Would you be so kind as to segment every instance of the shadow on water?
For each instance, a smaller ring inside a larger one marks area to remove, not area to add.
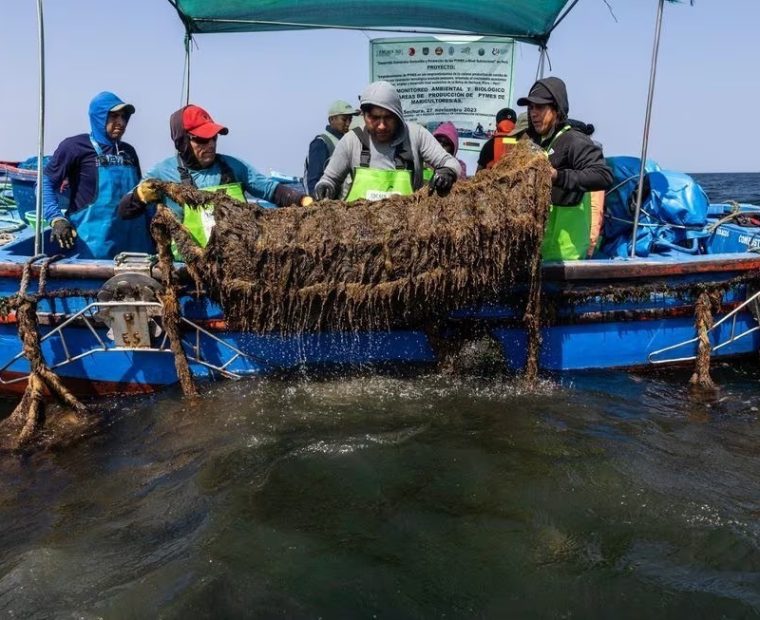
[[[460,617],[621,618],[660,617],[751,617],[760,613],[760,431],[757,407],[758,370],[744,366],[718,368],[714,376],[723,387],[714,400],[694,400],[686,389],[687,372],[640,376],[618,373],[583,374],[547,382],[530,394],[506,379],[453,378],[448,376],[257,379],[209,386],[199,403],[188,403],[173,392],[142,400],[109,401],[104,408],[105,431],[65,451],[0,462],[0,609],[9,615],[107,617]]]

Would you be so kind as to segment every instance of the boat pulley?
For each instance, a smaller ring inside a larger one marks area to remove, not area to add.
[[[97,296],[98,310],[95,318],[105,323],[109,328],[108,335],[118,347],[139,348],[151,348],[153,340],[162,334],[162,330],[155,318],[162,316],[162,305],[158,296],[163,290],[162,284],[150,275],[150,270],[153,266],[148,255],[118,255],[115,260],[115,275],[104,283]]]

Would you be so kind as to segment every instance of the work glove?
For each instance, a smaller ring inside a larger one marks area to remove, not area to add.
[[[432,194],[434,190],[439,196],[444,196],[448,194],[457,178],[456,173],[449,169],[441,167],[435,170],[435,172],[429,184],[429,192]]]
[[[283,183],[279,183],[275,188],[271,201],[279,207],[286,207],[294,205],[305,206],[304,200],[307,196],[303,191]]]
[[[317,201],[328,199],[335,199],[335,194],[333,188],[327,184],[319,184],[315,187],[314,194]]]
[[[74,247],[75,243],[75,239],[77,236],[77,232],[68,220],[64,218],[58,218],[52,221],[52,229],[51,238],[63,249],[70,249]]]
[[[161,194],[158,188],[152,179],[147,179],[139,183],[134,192],[139,201],[144,204],[156,202],[161,198]]]

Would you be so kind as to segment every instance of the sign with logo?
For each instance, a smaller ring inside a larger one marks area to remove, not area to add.
[[[441,122],[450,121],[457,127],[460,138],[460,158],[467,151],[479,153],[481,146],[494,130],[496,113],[503,107],[511,107],[514,65],[514,40],[494,37],[430,37],[374,39],[370,41],[370,65],[371,81],[384,80],[393,84],[399,92],[406,120],[416,122],[433,131]],[[470,173],[474,173],[474,165],[465,158]]]
[[[492,131],[495,127],[495,116],[499,109],[509,106],[512,96],[514,56],[514,43],[512,39],[489,37],[455,37],[450,38],[436,37],[393,38],[374,39],[370,41],[370,63],[371,81],[385,80],[395,85],[401,97],[406,119],[425,125],[436,122],[450,121],[463,131],[480,132]]]

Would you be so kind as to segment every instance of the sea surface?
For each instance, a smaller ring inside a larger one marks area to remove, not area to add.
[[[580,373],[546,377],[530,392],[508,377],[365,375],[320,378],[252,379],[211,385],[195,404],[171,390],[151,397],[108,399],[93,403],[106,420],[101,431],[61,450],[0,459],[0,613],[7,618],[721,618],[760,618],[760,363],[718,364],[712,375],[722,388],[715,398],[696,397],[687,390],[688,371]],[[714,201],[760,202],[760,175],[696,175]]]

